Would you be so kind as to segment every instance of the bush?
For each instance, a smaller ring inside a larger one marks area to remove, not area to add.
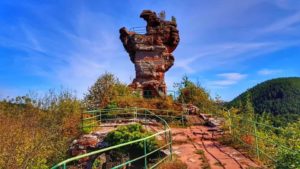
[[[174,110],[181,111],[182,109],[181,105],[173,101],[172,97],[162,98],[153,98],[145,99],[143,98],[130,95],[127,96],[119,97],[114,100],[113,102],[117,104],[118,107],[135,107],[151,109],[170,110]],[[162,114],[163,112],[159,113]]]
[[[54,164],[66,158],[66,153],[69,144],[73,139],[79,135],[80,114],[82,110],[81,102],[76,99],[70,91],[63,91],[58,93],[51,91],[41,99],[34,96],[24,96],[13,99],[0,101],[0,140],[1,144],[0,149],[0,168],[29,168],[38,169],[49,168]]]
[[[248,150],[248,154],[251,156],[256,156],[256,145],[261,151],[259,160],[260,160],[266,164],[274,167],[280,169],[299,169],[300,167],[300,125],[300,121],[292,123],[290,123],[286,126],[282,128],[269,127],[271,122],[269,115],[264,114],[254,119],[253,118],[253,113],[252,108],[244,105],[241,106],[245,108],[244,109],[243,114],[240,110],[234,109],[230,110],[231,120],[228,119],[228,114],[223,114],[223,117],[227,118],[225,126],[228,132],[229,125],[232,125],[231,131],[232,131],[231,135],[226,135],[222,142],[224,144],[229,144],[232,146]],[[254,124],[257,120],[256,127],[254,129]],[[240,142],[241,139],[244,143]],[[273,158],[276,162],[274,163]],[[255,135],[257,136],[255,139]],[[287,147],[289,150],[288,152]]]
[[[281,151],[279,154],[278,158],[276,162],[276,169],[300,169],[300,152],[295,150],[296,151],[290,152],[292,151]]]
[[[200,84],[196,84],[189,80],[187,76],[185,76],[181,79],[183,80],[179,83],[175,84],[178,88],[179,95],[178,100],[179,103],[185,103],[192,104],[198,107],[200,112],[203,113],[208,113],[215,109],[215,105],[209,94]]]
[[[110,132],[104,140],[104,141],[108,143],[112,146],[112,145],[116,145],[144,138],[148,136],[152,135],[152,133],[148,132],[142,128],[142,125],[138,124],[130,124],[132,125],[122,126],[119,127],[115,130]],[[144,154],[144,142],[142,141],[140,142],[131,144],[120,148],[119,152],[120,151],[124,153],[129,153],[129,155],[134,156],[140,156],[138,155]],[[147,146],[146,148],[147,152],[154,151],[157,147],[157,143],[154,137],[152,138],[147,140]]]
[[[160,165],[159,165],[158,169],[187,169],[187,164],[178,159],[176,159],[174,160],[165,162]]]

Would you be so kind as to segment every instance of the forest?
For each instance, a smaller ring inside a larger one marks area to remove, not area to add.
[[[255,86],[249,89],[236,98],[231,101],[232,102],[227,103],[227,107],[240,107],[241,103],[246,99],[249,99],[253,106],[255,113],[262,115],[268,114],[272,119],[272,124],[275,126],[283,126],[287,125],[287,123],[291,122],[295,122],[299,119],[300,115],[300,77],[292,77],[290,78],[279,78],[266,81]]]

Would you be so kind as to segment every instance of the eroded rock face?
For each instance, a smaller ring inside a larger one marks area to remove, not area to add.
[[[145,95],[146,91],[153,96],[159,96],[164,97],[166,94],[166,85],[164,80],[164,76],[165,72],[169,70],[173,66],[174,62],[174,57],[172,54],[179,42],[179,33],[177,29],[177,25],[175,21],[166,21],[159,18],[156,13],[149,10],[145,10],[141,13],[140,17],[144,19],[147,23],[146,30],[146,34],[139,34],[133,31],[129,31],[124,27],[120,29],[120,38],[126,51],[129,53],[130,59],[135,65],[136,76],[131,85],[130,86],[135,89],[142,91]]]
[[[198,113],[200,109],[196,106],[192,104],[188,104],[186,105],[188,113],[191,114],[197,114]]]
[[[79,138],[74,140],[71,144],[69,148],[69,154],[72,158],[73,157],[80,155],[85,154],[89,152],[103,148],[108,146],[108,144],[104,142],[103,141],[103,140],[107,134],[108,133],[94,132],[93,133],[80,136]],[[77,166],[73,166],[74,169],[77,168],[87,168],[87,169],[91,168],[91,167],[95,159],[101,157],[95,156],[88,156],[90,157],[82,158],[78,161],[78,162]]]

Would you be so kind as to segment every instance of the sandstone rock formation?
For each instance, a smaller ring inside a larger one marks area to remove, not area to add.
[[[130,59],[135,65],[136,76],[131,85],[130,86],[134,89],[142,92],[144,97],[148,96],[152,97],[159,96],[164,97],[166,94],[166,85],[164,79],[164,75],[166,71],[168,71],[174,62],[174,57],[172,54],[179,42],[179,33],[177,29],[176,21],[166,21],[158,17],[156,13],[149,10],[145,10],[141,13],[140,17],[144,19],[147,23],[146,30],[146,34],[140,34],[134,31],[129,31],[124,27],[120,29],[120,38],[126,51],[129,53]]]
[[[77,139],[73,140],[73,141],[70,146],[68,151],[70,156],[73,157],[80,155],[85,154],[92,151],[107,147],[108,145],[107,143],[103,142],[103,140],[107,134],[108,133],[94,132],[90,134],[86,134],[81,136]],[[91,168],[95,159],[97,158],[101,158],[103,162],[104,160],[105,162],[105,154],[101,156],[94,155],[96,156],[90,156],[85,158],[81,158],[78,162],[77,166],[73,166],[74,169],[81,168]]]
[[[129,158],[128,154],[124,154],[120,152],[117,150],[111,150],[100,154],[97,154],[82,158],[72,165],[68,166],[68,168],[73,169],[93,169],[91,168],[104,169],[113,168],[113,167],[121,164],[129,160]],[[82,135],[77,139],[73,140],[73,141],[70,146],[68,151],[70,156],[73,157],[80,155],[82,155],[93,151],[102,149],[111,146],[103,140],[107,136],[108,132],[103,132],[95,131],[97,132],[93,132],[90,134],[86,134]]]
[[[200,109],[196,106],[192,104],[187,104],[186,107],[189,114],[197,114],[198,113]]]

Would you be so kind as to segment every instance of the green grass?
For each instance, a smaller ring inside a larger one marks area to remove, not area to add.
[[[198,159],[202,160],[201,168],[204,169],[211,169],[211,167],[206,156],[205,157],[205,152],[202,150],[197,150],[195,153],[200,155],[201,157]]]
[[[82,128],[82,132],[86,134],[90,133],[91,132],[92,132],[95,127],[94,125],[92,125],[94,121],[95,123],[94,122],[95,125],[98,123],[94,120],[89,120],[87,121],[83,121],[81,128]]]

